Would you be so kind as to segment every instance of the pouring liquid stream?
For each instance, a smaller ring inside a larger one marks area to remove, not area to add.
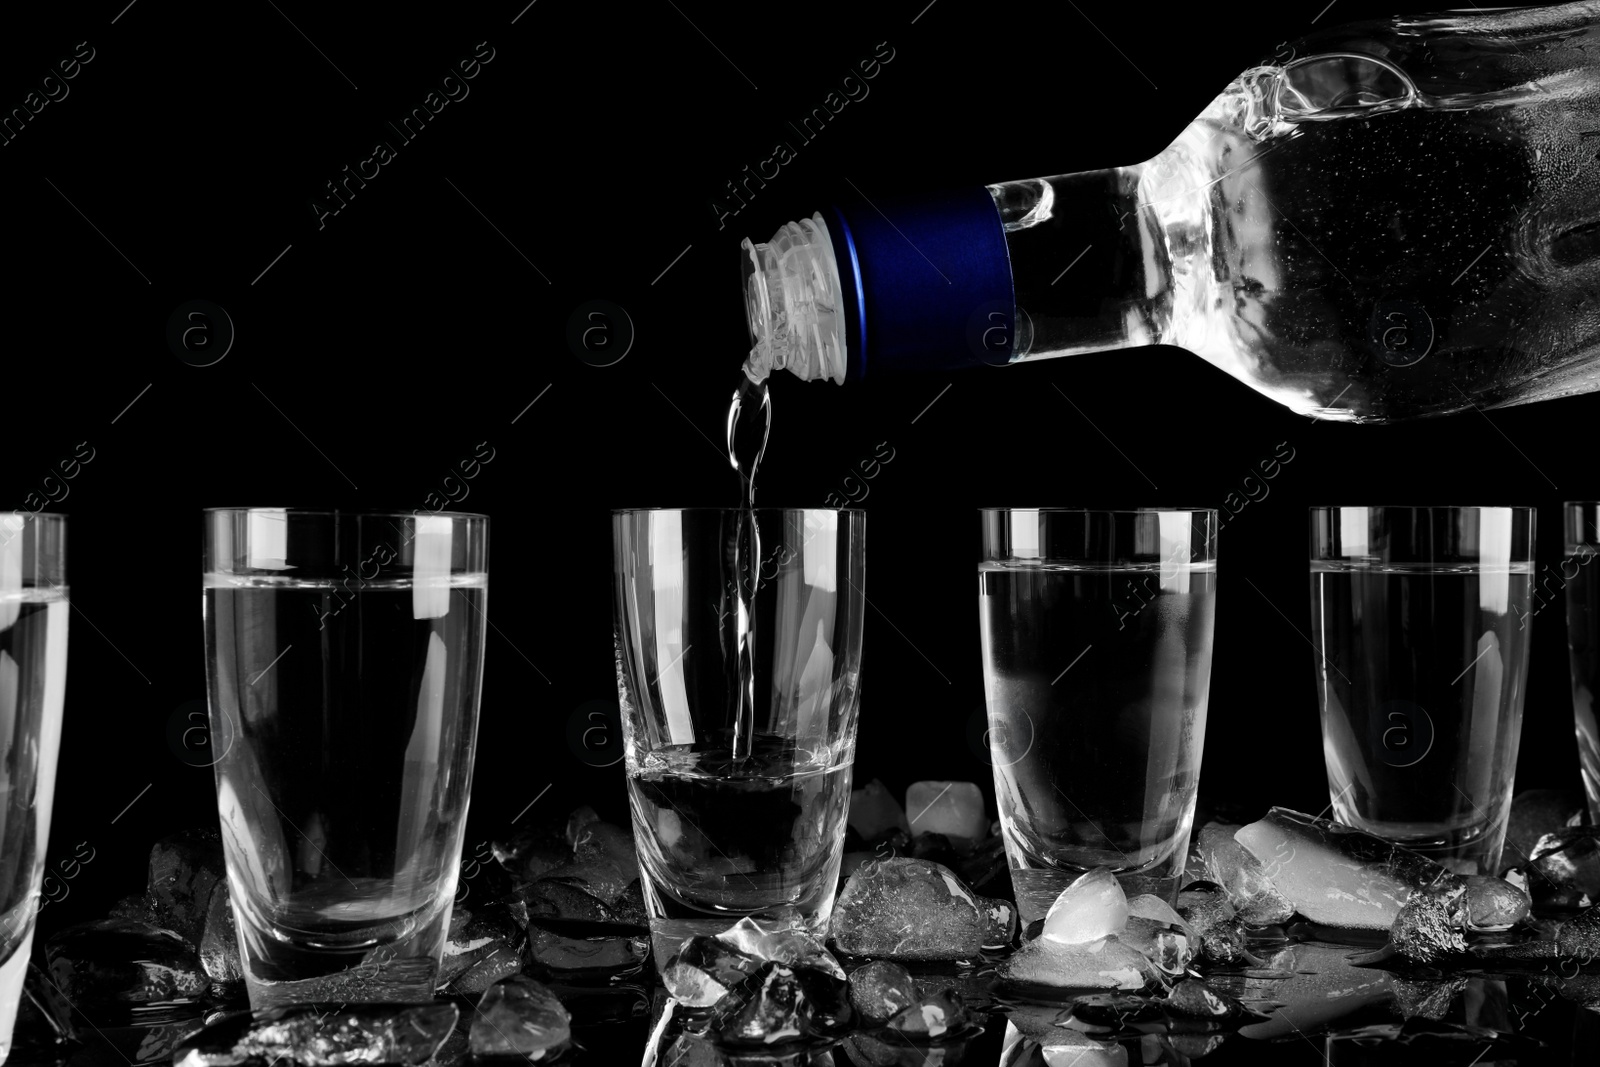
[[[729,462],[740,478],[740,507],[731,538],[732,571],[735,588],[735,653],[737,681],[731,752],[735,761],[750,758],[755,727],[754,626],[753,609],[759,578],[761,553],[759,532],[754,511],[754,486],[756,472],[766,447],[771,421],[769,390],[764,377],[759,381],[742,371],[729,408],[726,431]]]

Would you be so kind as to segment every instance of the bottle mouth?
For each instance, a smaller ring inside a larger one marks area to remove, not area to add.
[[[757,246],[747,237],[741,241],[741,285],[743,292],[747,327],[752,345],[758,345],[763,341],[766,325],[770,322],[771,304]]]
[[[775,362],[771,336],[772,304],[762,260],[762,252],[767,246],[758,246],[747,237],[741,241],[741,284],[744,296],[744,307],[751,348],[744,365],[744,371],[748,380],[754,384],[762,383],[773,369]]]
[[[828,379],[837,383],[844,381],[846,356],[845,323],[839,274],[827,225],[819,214],[781,227],[769,242],[756,243],[746,238],[741,241],[741,268],[746,318],[752,347],[744,368],[751,381],[759,385],[771,372],[785,368],[804,380]]]

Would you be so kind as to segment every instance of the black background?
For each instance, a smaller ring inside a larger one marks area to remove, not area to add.
[[[199,508],[224,505],[423,509],[484,441],[493,451],[458,506],[493,515],[489,643],[468,851],[524,810],[592,805],[625,820],[611,642],[610,507],[734,504],[736,487],[716,444],[745,343],[736,244],[815,210],[843,177],[867,192],[994,181],[1133,163],[1156,154],[1237,73],[1318,24],[1394,13],[1388,4],[1186,4],[828,3],[724,6],[681,0],[621,5],[550,1],[411,7],[115,0],[8,17],[0,43],[0,110],[10,110],[84,40],[95,57],[0,155],[4,219],[4,442],[0,500],[16,508],[87,441],[95,457],[70,481],[72,621],[69,685],[50,859],[53,870],[87,842],[95,854],[40,920],[45,934],[139,889],[151,840],[215,820],[212,774],[186,731],[203,699]],[[1541,563],[1560,559],[1559,502],[1600,495],[1592,442],[1600,395],[1385,428],[1336,425],[1295,416],[1185,352],[1154,348],[838,388],[780,377],[759,503],[817,506],[886,441],[895,456],[867,485],[869,597],[857,778],[976,780],[993,793],[984,756],[976,595],[979,505],[1220,505],[1286,441],[1295,457],[1222,533],[1215,655],[1202,791],[1207,800],[1322,810],[1327,802],[1309,644],[1306,506],[1317,503],[1537,504]],[[1518,787],[1577,784],[1560,599],[1535,620]],[[711,203],[883,41],[894,51],[876,79],[723,229]],[[225,307],[237,335],[220,363],[191,367],[168,348],[168,316],[195,298]],[[589,366],[567,344],[568,318],[590,299],[624,307],[637,335],[620,363]],[[384,125],[415,107],[482,41],[494,58],[409,145]],[[311,203],[382,138],[398,145],[396,158],[320,225]]]

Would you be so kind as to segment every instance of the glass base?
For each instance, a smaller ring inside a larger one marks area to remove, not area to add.
[[[318,1003],[334,1005],[362,1003],[419,1003],[433,1000],[439,962],[426,956],[360,964],[347,970],[304,979],[276,981],[256,978],[246,969],[245,980],[250,1006],[256,1010],[297,1004]]]
[[[650,923],[653,957],[659,971],[681,950],[684,943],[694,936],[713,936],[723,933],[747,916],[729,914],[709,917],[685,918],[651,918]],[[768,929],[801,928],[824,942],[828,938],[831,914],[831,905],[827,913],[805,914],[792,906],[748,915]]]
[[[1354,823],[1360,828],[1396,845],[1423,856],[1462,876],[1485,875],[1498,876],[1504,847],[1506,826],[1503,822],[1494,830],[1477,833],[1464,840],[1462,834],[1444,834],[1416,837],[1386,832],[1382,824]]]
[[[1020,920],[1024,930],[1031,923],[1043,919],[1062,891],[1088,869],[1070,868],[1013,868],[1011,873]],[[1128,898],[1148,894],[1157,896],[1170,905],[1175,903],[1178,890],[1184,879],[1184,857],[1180,854],[1178,863],[1166,865],[1159,869],[1136,872],[1114,872]]]
[[[11,956],[0,968],[0,1064],[4,1064],[9,1057],[14,1027],[31,954],[33,932],[31,921],[29,930],[16,946]]]
[[[1507,831],[1511,788],[1508,783],[1505,799],[1498,804],[1477,806],[1478,813],[1490,817],[1464,826],[1444,826],[1427,823],[1403,823],[1366,819],[1340,797],[1335,796],[1334,815],[1337,821],[1359,829],[1432,860],[1460,875],[1498,875]],[[1512,862],[1522,862],[1523,857],[1515,857]]]

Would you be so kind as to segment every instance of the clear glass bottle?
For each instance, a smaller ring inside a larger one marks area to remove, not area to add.
[[[768,243],[743,242],[745,295],[754,348],[744,370],[753,383],[777,369],[842,383],[872,373],[1014,362],[1156,344],[1179,345],[1296,412],[1333,420],[1375,422],[1523,403],[1600,389],[1600,3],[1370,21],[1319,31],[1237,78],[1162,153],[1139,165],[996,185],[913,201],[842,204],[785,227]]]

